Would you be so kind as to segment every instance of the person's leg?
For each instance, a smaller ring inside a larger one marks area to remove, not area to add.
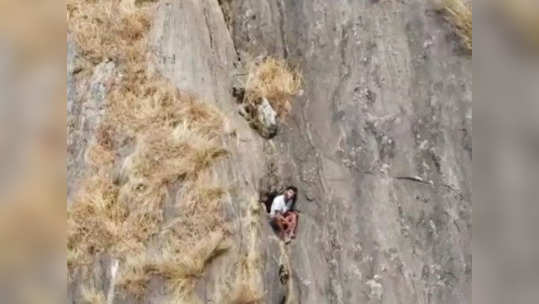
[[[295,238],[296,230],[297,229],[298,215],[296,212],[290,212],[289,220],[290,232],[290,236],[291,238]]]
[[[279,227],[279,237],[284,240],[286,231],[288,229],[288,225],[286,220],[282,215],[278,215],[276,218],[276,222],[278,227]]]
[[[286,221],[285,230],[285,234],[288,239],[292,237],[293,221],[294,221],[293,216],[294,218],[293,212],[287,212],[284,216],[284,220]]]
[[[279,225],[277,217],[271,217],[270,220],[270,225],[275,232],[278,232],[280,228]]]
[[[286,217],[288,225],[287,234],[290,238],[294,238],[295,236],[295,231],[297,219],[297,214],[294,212],[288,212]]]
[[[281,238],[286,242],[284,243],[289,243],[291,239],[290,234],[291,228],[291,226],[292,228],[289,216],[290,218],[290,214],[291,213],[287,212],[281,216],[282,224],[282,231]]]

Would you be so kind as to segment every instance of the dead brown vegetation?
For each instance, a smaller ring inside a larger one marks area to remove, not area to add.
[[[94,288],[83,287],[81,292],[82,298],[82,303],[87,304],[106,304],[106,300],[104,295],[102,291],[99,291]]]
[[[226,240],[229,233],[220,214],[220,200],[224,192],[219,185],[207,186],[208,180],[206,176],[199,180],[185,185],[182,198],[178,203],[178,208],[182,210],[181,214],[163,226],[160,232],[156,237],[161,245],[153,254],[144,253],[130,258],[129,257],[120,275],[119,287],[137,297],[141,297],[151,277],[158,276],[165,280],[168,284],[168,288],[178,300],[185,300],[193,297],[193,291],[197,280],[201,275],[207,263],[215,256],[226,250],[229,246]]]
[[[133,63],[139,63],[144,61],[145,51],[145,35],[150,27],[149,8],[137,6],[132,1],[90,0],[68,0],[67,5],[67,16],[69,33],[80,49],[81,56],[92,63],[97,64],[108,59]]]
[[[249,104],[255,105],[260,102],[260,98],[267,98],[273,108],[281,118],[285,118],[291,109],[292,97],[298,94],[301,88],[301,74],[297,71],[286,64],[285,60],[280,60],[270,57],[259,63],[254,63],[249,67],[248,76],[246,84],[246,99]]]
[[[68,5],[69,33],[76,43],[85,69],[91,74],[96,65],[111,60],[115,63],[116,74],[106,96],[106,110],[94,138],[86,151],[89,173],[68,207],[68,266],[71,274],[82,268],[91,269],[96,257],[102,253],[120,260],[118,287],[125,292],[139,298],[143,296],[152,276],[159,276],[166,280],[178,299],[190,296],[194,283],[211,258],[223,250],[227,233],[221,214],[221,200],[226,192],[211,174],[212,164],[227,153],[221,142],[223,119],[218,110],[177,89],[173,84],[148,68],[146,33],[150,27],[151,1],[69,0]],[[177,203],[176,218],[166,223],[163,219],[163,205],[169,196],[172,185],[181,185],[179,192],[174,199]],[[120,157],[118,151],[124,140],[132,137],[134,144],[133,151],[126,157]],[[162,247],[155,254],[147,245],[151,242]]]
[[[442,0],[442,4],[448,20],[453,26],[457,34],[461,40],[462,44],[468,51],[472,51],[472,12],[471,8],[460,0]]]

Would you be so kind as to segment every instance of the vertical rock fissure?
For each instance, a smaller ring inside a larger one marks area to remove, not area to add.
[[[288,251],[289,249],[284,242],[280,242],[279,245],[279,278],[280,282],[285,288],[285,295],[282,299],[280,303],[285,304],[300,304],[301,302],[300,296],[297,291],[296,280],[298,276],[297,276],[290,260],[290,255]]]
[[[284,26],[285,16],[285,12],[284,7],[283,0],[280,0],[276,1],[279,12],[279,24],[280,34],[283,50],[283,58],[287,59],[288,57],[288,47],[286,41]]]
[[[205,22],[207,28],[209,41],[210,45],[210,49],[212,49],[214,48],[214,44],[213,39],[212,29],[210,26],[208,19],[207,9],[208,8],[204,7],[203,11]]]

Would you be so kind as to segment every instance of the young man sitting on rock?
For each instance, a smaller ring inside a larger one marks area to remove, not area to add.
[[[296,211],[294,211],[294,206],[296,201],[298,189],[294,186],[288,186],[283,194],[276,196],[273,200],[270,211],[271,223],[278,231],[281,238],[287,243],[292,239],[295,238],[295,233],[297,225],[298,215]]]

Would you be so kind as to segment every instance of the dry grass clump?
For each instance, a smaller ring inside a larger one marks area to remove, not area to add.
[[[247,232],[246,236],[246,251],[244,255],[240,260],[236,268],[236,278],[232,289],[229,293],[229,299],[226,303],[237,304],[254,304],[263,303],[264,292],[261,288],[262,282],[261,270],[264,268],[262,264],[259,245],[258,244],[259,237],[262,232],[260,228],[260,212],[261,206],[256,198],[249,199],[249,207],[247,215],[244,219],[244,224]]]
[[[121,259],[127,257],[121,272],[119,286],[128,293],[141,297],[152,275],[160,275],[169,282],[177,294],[190,289],[197,275],[201,274],[207,260],[218,251],[214,234],[219,233],[221,242],[223,234],[223,225],[221,200],[225,192],[222,187],[211,182],[206,172],[217,159],[227,152],[209,130],[200,131],[196,128],[189,128],[186,121],[174,127],[165,125],[157,129],[145,129],[139,136],[135,151],[124,161],[121,171],[122,177],[119,182],[109,173],[115,166],[102,166],[96,175],[85,182],[68,210],[68,264],[71,269],[83,265],[91,265],[94,256],[104,252]],[[183,185],[178,200],[178,217],[165,228],[167,237],[159,237],[166,244],[158,261],[150,263],[140,257],[145,251],[147,242],[162,231],[162,206],[168,195],[167,187],[180,179]]]
[[[150,270],[148,266],[148,256],[144,253],[133,255],[127,256],[123,266],[119,275],[117,286],[126,293],[132,295],[137,299],[141,299],[150,281],[151,277]]]
[[[106,300],[105,296],[102,291],[99,291],[94,288],[83,287],[81,291],[82,301],[82,303],[87,304],[106,304]]]
[[[231,299],[230,304],[259,304],[263,303],[263,295],[257,288],[253,287],[251,283],[247,282],[244,282],[243,285],[237,286],[235,292],[232,296],[232,301]]]
[[[472,12],[471,8],[462,2],[462,0],[443,0],[442,3],[444,11],[446,12],[448,21],[453,25],[458,36],[460,37],[462,44],[467,50],[472,51]]]
[[[209,167],[217,159],[226,154],[226,150],[222,146],[217,139],[201,134],[190,128],[185,124],[181,124],[174,128],[162,128],[148,131],[140,136],[140,141],[134,153],[127,158],[123,166],[123,174],[129,176],[137,190],[142,191],[147,194],[147,190],[151,185],[161,187],[180,179],[185,180],[186,178],[193,179],[201,172]]]
[[[285,118],[291,109],[292,97],[298,94],[301,88],[301,76],[299,72],[289,67],[284,60],[280,60],[272,58],[268,58],[260,63],[252,65],[249,70],[246,86],[246,99],[249,104],[256,105],[262,97],[267,98],[271,105],[281,118]]]
[[[206,188],[197,182],[198,189],[190,189],[185,192],[186,196],[180,199],[184,212],[165,227],[158,237],[162,245],[154,255],[141,255],[128,259],[125,266],[120,274],[119,286],[125,291],[138,297],[142,295],[151,277],[158,276],[164,279],[169,289],[178,300],[186,300],[193,297],[193,292],[197,280],[202,274],[206,265],[212,258],[226,250],[228,246],[226,239],[228,233],[224,227],[222,218],[218,216],[217,209],[221,209],[220,200],[224,192],[218,187]]]
[[[179,215],[165,225],[157,237],[161,245],[154,254],[142,254],[128,259],[120,275],[119,286],[130,294],[140,297],[152,276],[158,276],[163,278],[177,299],[184,300],[191,297],[197,280],[202,274],[207,263],[214,257],[228,248],[227,240],[228,232],[221,216],[221,200],[225,193],[221,186],[212,181],[208,174],[202,174],[195,179],[185,184],[179,195],[178,205]]]
[[[187,124],[189,128],[199,133],[212,138],[220,136],[222,132],[223,119],[221,113],[210,105],[202,103],[192,96],[181,92],[167,80],[161,76],[147,72],[143,73],[126,74],[119,80],[119,84],[112,89],[108,96],[108,109],[109,116],[108,121],[127,133],[134,134],[161,127],[175,127],[180,124]]]
[[[120,258],[142,253],[148,240],[161,230],[162,217],[162,205],[168,196],[167,187],[180,179],[184,185],[178,208],[182,213],[173,224],[173,230],[177,230],[178,240],[187,240],[181,247],[176,240],[176,248],[192,248],[196,243],[205,244],[209,233],[219,230],[222,226],[220,198],[225,194],[221,186],[211,186],[205,173],[215,161],[227,153],[217,137],[219,128],[213,125],[216,120],[206,121],[217,116],[217,112],[209,111],[199,104],[189,101],[180,108],[183,115],[178,117],[178,121],[171,123],[175,118],[167,115],[160,118],[149,116],[141,120],[136,120],[140,125],[127,125],[138,129],[137,144],[133,153],[126,158],[120,170],[121,174],[120,180],[114,177],[115,160],[105,156],[106,162],[93,163],[97,173],[86,181],[68,209],[68,264],[71,269],[77,266],[91,264],[93,255],[104,252]],[[138,267],[131,259],[125,266],[132,271],[123,272],[121,286],[128,292],[140,297],[149,279],[149,272],[141,266],[147,266],[139,261]],[[100,152],[108,151],[108,141],[103,141],[106,147],[96,143],[90,148],[89,154],[98,156]],[[201,273],[202,264],[198,263],[193,272]],[[186,270],[185,263],[176,266]],[[160,269],[157,273],[169,278]],[[205,255],[196,254],[201,258]]]
[[[159,224],[162,219],[162,212],[160,206],[162,202],[162,198],[157,199],[153,197],[138,201],[130,196],[120,197],[120,187],[114,184],[111,178],[100,174],[87,180],[68,209],[68,265],[71,269],[77,266],[90,265],[95,255],[105,252],[117,257],[122,257],[130,253],[142,251],[146,240],[152,235],[158,232]]]
[[[258,253],[252,251],[256,250],[256,248],[250,248],[250,251],[247,256],[242,259],[238,268],[237,276],[235,281],[233,290],[231,291],[229,303],[234,304],[256,304],[263,303],[263,298],[264,294],[260,287],[262,285],[260,281],[261,279],[259,270],[264,268],[259,265]]]
[[[178,298],[186,297],[190,297],[194,289],[197,279],[201,276],[206,265],[211,259],[222,252],[227,249],[227,245],[224,232],[219,230],[215,230],[204,236],[203,241],[191,244],[191,247],[185,247],[185,238],[175,232],[169,232],[172,234],[165,237],[169,240],[163,246],[161,255],[148,266],[152,272],[161,276],[168,282],[171,289]]]
[[[67,5],[67,12],[68,28],[70,33],[80,49],[81,55],[92,63],[97,64],[107,59],[128,62],[140,62],[144,60],[145,52],[145,35],[150,27],[150,18],[146,8],[136,6],[134,2],[128,1],[96,0],[68,0]]]
[[[88,63],[86,67],[90,72],[96,64],[109,60],[114,60],[116,74],[105,98],[105,113],[87,150],[88,178],[82,182],[68,209],[68,266],[71,274],[81,267],[91,268],[100,254],[111,256],[120,261],[118,286],[125,292],[139,298],[143,296],[152,276],[159,276],[165,279],[178,298],[188,297],[208,261],[224,249],[223,244],[227,234],[222,216],[222,198],[225,193],[222,187],[210,178],[211,166],[226,153],[221,140],[223,120],[219,111],[189,95],[181,92],[170,82],[148,68],[146,34],[150,26],[149,5],[155,1],[68,0],[69,32],[79,47],[81,57]],[[163,205],[169,196],[172,185],[181,186],[177,199],[177,217],[163,226]],[[134,144],[128,157],[121,156],[120,149],[123,141],[130,138]],[[151,255],[149,243],[162,245],[158,254]]]

